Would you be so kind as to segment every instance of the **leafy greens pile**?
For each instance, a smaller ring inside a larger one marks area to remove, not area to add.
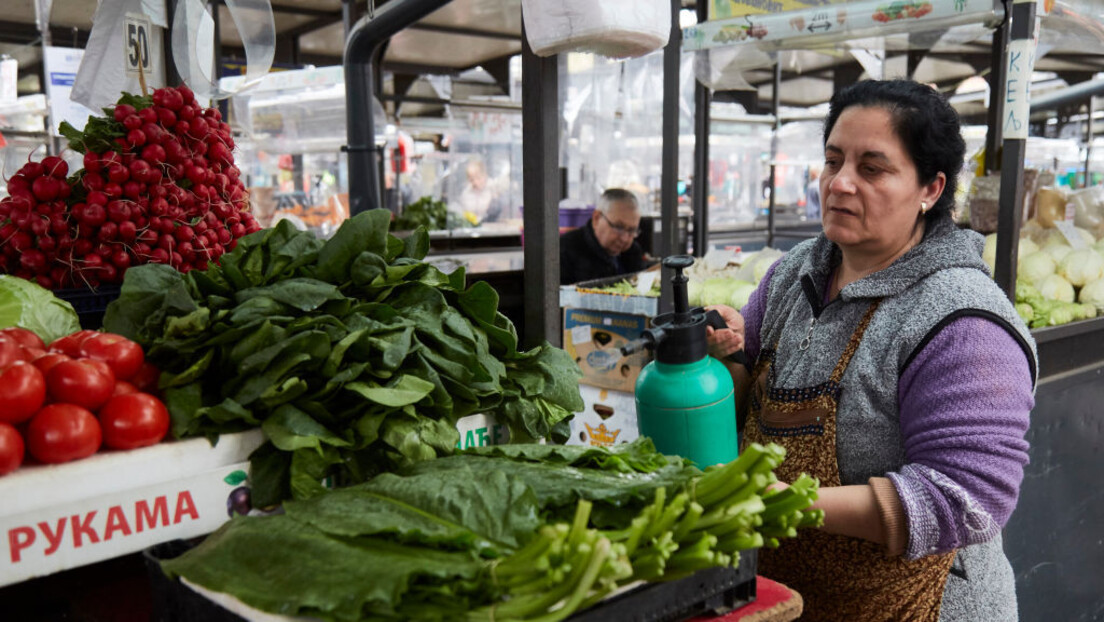
[[[594,604],[619,587],[636,581],[679,579],[702,569],[735,565],[742,549],[778,545],[777,538],[796,536],[796,528],[821,524],[823,512],[806,510],[816,498],[817,482],[804,475],[780,493],[765,491],[785,453],[778,445],[751,445],[738,460],[702,473],[683,459],[660,456],[648,438],[611,449],[533,445],[482,448],[451,457],[422,462],[361,484],[285,504],[285,515],[234,518],[197,547],[161,566],[170,577],[182,576],[198,586],[233,595],[246,604],[270,612],[339,621],[395,619],[487,621],[526,620],[555,621]]]
[[[632,281],[628,279],[623,279],[611,285],[595,288],[587,288],[603,293],[633,296],[641,295],[651,297],[659,297],[661,284],[659,279],[655,280],[648,292],[642,293]]]
[[[472,224],[458,214],[448,211],[447,206],[443,201],[437,200],[430,196],[424,196],[401,209],[401,213],[392,223],[392,229],[399,231],[412,231],[421,226],[429,230],[440,230],[470,227]]]
[[[422,261],[428,249],[428,233],[419,228],[403,241],[389,234],[390,212],[377,209],[348,219],[329,241],[323,242],[285,222],[245,237],[214,267],[182,274],[164,265],[141,265],[127,272],[120,296],[105,312],[104,328],[140,342],[163,372],[161,382],[176,437],[208,436],[261,426],[270,441],[252,456],[254,506],[263,507],[290,497],[307,498],[322,491],[325,477],[340,485],[356,483],[403,465],[453,453],[459,439],[455,424],[460,417],[484,412],[509,426],[513,442],[567,438],[569,416],[584,407],[578,389],[579,369],[565,352],[547,344],[522,352],[513,324],[497,310],[498,294],[481,280],[466,288],[463,269],[447,274]]]

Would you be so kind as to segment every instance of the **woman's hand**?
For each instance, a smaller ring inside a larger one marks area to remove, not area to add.
[[[707,326],[707,337],[710,355],[719,359],[723,359],[729,355],[744,348],[744,319],[734,308],[724,305],[714,305],[704,308],[708,311],[717,311],[728,325],[727,329],[717,329]]]

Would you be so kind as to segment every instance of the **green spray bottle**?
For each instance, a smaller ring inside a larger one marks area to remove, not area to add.
[[[639,375],[634,388],[640,436],[650,436],[659,452],[687,457],[700,467],[729,462],[739,456],[733,379],[725,365],[708,354],[706,325],[725,328],[724,320],[715,311],[707,312],[700,307],[690,308],[688,303],[687,278],[682,272],[695,262],[691,255],[665,257],[662,263],[665,268],[673,269],[674,312],[656,316],[651,327],[641,337],[622,348],[622,353],[628,355],[645,347],[654,350],[655,359],[646,365]]]

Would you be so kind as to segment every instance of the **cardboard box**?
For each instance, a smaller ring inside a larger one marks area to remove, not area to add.
[[[571,423],[572,434],[566,444],[581,445],[608,446],[630,442],[637,439],[639,435],[636,412],[635,396],[631,393],[581,385],[580,391],[584,401],[584,410],[576,414]]]
[[[135,552],[165,541],[208,534],[229,519],[228,502],[231,493],[244,484],[249,470],[248,455],[265,440],[260,430],[221,436],[215,448],[204,438],[160,444],[127,452],[102,452],[85,459],[64,464],[26,466],[0,480],[0,586]]]
[[[638,285],[642,279],[650,283],[659,277],[657,266],[641,272],[581,282],[573,285],[563,285],[560,289],[560,308],[576,308],[646,316],[653,317],[659,313],[660,298],[641,294],[630,295],[600,291],[600,289],[627,280]]]
[[[650,318],[642,315],[634,315],[570,308],[564,310],[564,328],[563,341],[565,351],[576,361],[583,373],[581,383],[619,391],[634,392],[637,376],[653,355],[646,349],[627,356],[622,355],[620,348],[641,337],[644,331],[650,324]]]

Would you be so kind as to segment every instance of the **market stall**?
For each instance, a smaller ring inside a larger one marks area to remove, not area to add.
[[[525,248],[492,253],[456,253],[487,232],[386,234],[382,171],[374,115],[358,113],[372,103],[376,46],[447,2],[395,0],[353,32],[346,57],[347,106],[299,107],[299,124],[312,112],[348,114],[348,151],[325,145],[326,157],[298,167],[338,167],[334,177],[349,185],[349,218],[316,228],[324,243],[287,218],[267,222],[275,228],[226,252],[220,268],[165,249],[183,276],[139,267],[107,320],[109,328],[138,340],[165,371],[164,399],[186,433],[221,438],[213,449],[202,437],[53,466],[31,464],[0,485],[22,503],[0,518],[9,536],[7,554],[38,566],[8,566],[0,581],[14,583],[147,548],[149,562],[191,582],[160,584],[156,606],[181,608],[218,601],[239,614],[334,612],[354,617],[365,610],[446,617],[462,606],[475,615],[525,614],[600,619],[635,606],[654,611],[653,602],[680,603],[674,617],[740,605],[754,594],[754,549],[817,520],[816,513],[782,512],[762,482],[780,457],[753,457],[704,474],[638,444],[601,449],[535,445],[495,449],[499,441],[563,437],[562,417],[581,406],[573,394],[576,366],[557,348],[522,348],[562,337],[567,356],[584,359],[623,335],[596,335],[595,326],[622,321],[609,313],[655,317],[659,301],[638,291],[615,301],[648,308],[613,309],[582,299],[597,293],[571,288],[572,306],[600,314],[562,325],[554,256],[561,194],[556,60],[534,56],[525,42],[525,124],[525,157],[525,205]],[[1037,330],[1041,375],[1031,439],[1035,451],[1019,511],[1007,530],[1010,556],[1019,572],[1023,618],[1044,610],[1074,613],[1099,604],[1092,584],[1100,557],[1056,534],[1052,507],[1077,507],[1061,526],[1073,532],[1100,514],[1097,505],[1081,503],[1096,445],[1091,407],[1099,398],[1101,318]],[[708,158],[696,157],[694,250],[743,242],[748,247],[808,235],[813,228],[788,227],[782,206],[799,201],[796,180],[807,176],[811,158],[795,151],[790,159],[770,156],[771,178],[791,181],[770,190],[765,229],[707,219]],[[664,88],[659,250],[678,248],[678,36],[663,55]],[[616,420],[596,406],[611,408],[597,355],[579,399],[601,416],[586,429],[588,444],[612,445]],[[379,573],[351,582],[341,561],[312,568],[311,559],[349,559],[361,567],[407,568],[397,575],[419,578],[410,592]],[[777,107],[783,88],[775,79],[773,116],[713,122],[800,131]],[[226,203],[236,204],[231,182],[184,170],[190,186],[218,186]],[[567,496],[545,482],[562,475],[594,482],[589,492]],[[215,245],[203,232],[171,226],[169,244]],[[547,518],[542,524],[480,504],[509,500]],[[165,539],[206,534],[221,529],[203,545],[154,546]],[[1015,245],[997,249],[1000,275],[1015,274]],[[754,482],[740,497],[720,484],[720,473]],[[761,278],[756,261],[744,258],[744,273],[718,273],[724,280]],[[389,519],[351,523],[327,504]],[[67,481],[49,498],[31,494],[56,478]],[[248,226],[241,215],[224,229],[236,239]],[[267,147],[259,130],[239,154]],[[468,282],[476,274],[503,280],[492,288]],[[105,487],[101,481],[120,468],[133,475]],[[242,503],[243,476],[251,477],[252,505]],[[805,507],[815,486],[804,482],[796,494]],[[433,520],[408,523],[401,505]],[[285,518],[262,515],[283,500]],[[640,587],[667,574],[684,580]],[[738,292],[725,290],[716,301],[733,303]],[[1016,534],[1055,534],[1042,543]],[[731,565],[722,578],[702,568]],[[448,458],[455,447],[485,449]],[[627,488],[622,481],[637,478],[653,482]],[[219,528],[233,513],[251,515]],[[431,250],[444,243],[449,253],[435,258]],[[615,391],[632,383],[614,376]],[[797,599],[782,591],[791,613]],[[116,163],[92,159],[103,170]]]

